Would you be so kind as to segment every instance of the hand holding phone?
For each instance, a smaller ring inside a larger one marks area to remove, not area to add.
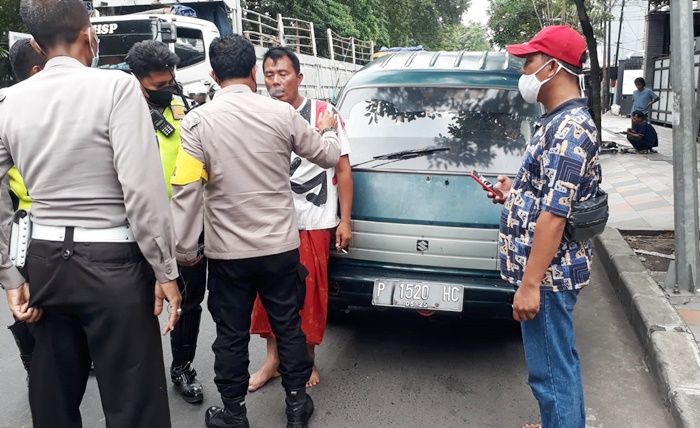
[[[506,196],[510,191],[512,184],[511,179],[505,176],[499,175],[497,178],[497,182],[495,185],[491,184],[488,180],[476,171],[472,171],[470,175],[473,179],[479,183],[484,190],[487,191],[487,196],[491,199],[493,203],[499,203],[503,204],[506,200]]]

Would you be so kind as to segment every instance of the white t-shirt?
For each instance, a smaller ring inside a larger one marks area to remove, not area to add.
[[[292,153],[290,168],[290,178],[298,225],[299,230],[314,230],[329,229],[335,227],[339,224],[337,178],[335,174],[335,168],[324,169]],[[323,101],[311,99],[305,99],[301,106],[297,109],[304,119],[317,128],[316,123],[318,114],[329,108],[337,114],[333,106]],[[338,125],[337,130],[341,148],[341,156],[350,155],[350,143],[341,119],[338,115]]]

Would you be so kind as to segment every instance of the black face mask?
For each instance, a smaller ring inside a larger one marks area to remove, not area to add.
[[[177,90],[176,86],[170,86],[157,90],[152,90],[146,89],[146,93],[148,94],[148,98],[149,102],[153,104],[164,108],[170,106],[172,101],[173,96]]]

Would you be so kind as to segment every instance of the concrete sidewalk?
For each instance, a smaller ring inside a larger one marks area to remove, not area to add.
[[[635,153],[601,154],[601,162],[603,173],[603,189],[609,194],[610,218],[608,225],[623,230],[673,230],[674,224],[673,200],[672,129],[655,125],[659,138],[658,153],[645,155]],[[631,147],[625,136],[618,133],[631,127],[630,118],[605,114],[602,119],[602,141],[612,141],[624,146]]]
[[[610,215],[608,226],[623,230],[674,230],[673,193],[672,129],[655,125],[659,138],[658,153],[645,155],[633,153],[619,154],[601,154],[601,163],[603,170],[603,188],[609,193]],[[691,293],[682,289],[680,294],[673,294],[667,289],[669,299],[694,334],[696,341],[700,341],[700,295]],[[605,114],[602,119],[602,141],[614,141],[620,145],[631,147],[625,136],[618,133],[630,127],[630,118]],[[665,272],[651,272],[652,277],[660,286],[664,286]]]
[[[602,261],[636,331],[646,350],[650,366],[657,379],[660,388],[679,426],[688,427],[700,426],[700,349],[698,345],[700,338],[700,294],[682,290],[676,295],[671,289],[664,289],[666,272],[649,272],[641,263],[638,257],[616,231],[609,230],[596,239],[596,248],[603,256]],[[609,194],[610,218],[608,225],[619,230],[654,231],[670,231],[674,230],[673,181],[673,144],[671,128],[655,126],[659,139],[658,154],[619,153],[602,154],[603,188]],[[602,141],[615,141],[619,145],[632,148],[625,135],[619,134],[631,126],[629,118],[605,114],[602,120]]]

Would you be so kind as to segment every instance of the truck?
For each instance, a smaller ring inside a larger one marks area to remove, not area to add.
[[[270,46],[287,45],[299,55],[305,77],[300,91],[307,97],[332,100],[354,72],[372,58],[373,43],[340,36],[327,29],[329,58],[323,58],[318,54],[314,25],[310,22],[279,16],[273,17],[266,14],[242,9],[240,0],[188,0],[184,1],[168,0],[100,0],[93,2],[86,2],[93,15],[91,21],[100,40],[100,67],[107,68],[126,69],[125,58],[131,46],[142,40],[159,40],[167,44],[182,59],[176,71],[176,77],[183,86],[186,94],[195,87],[217,88],[210,75],[209,56],[209,45],[217,37],[229,35],[234,33],[246,36],[254,43],[259,60]],[[263,68],[259,66],[257,78],[260,93],[264,91]]]

